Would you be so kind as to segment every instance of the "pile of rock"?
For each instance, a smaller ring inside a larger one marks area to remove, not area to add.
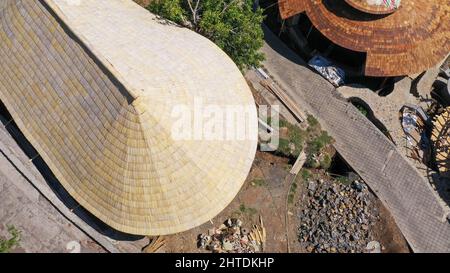
[[[254,253],[262,251],[263,246],[265,239],[265,228],[255,225],[251,230],[242,226],[242,221],[238,219],[228,219],[219,227],[210,229],[207,234],[200,234],[198,238],[198,247],[204,249],[217,253]]]
[[[308,182],[308,195],[306,199],[305,207],[301,210],[300,215],[299,239],[308,252],[327,253],[345,253],[368,252],[367,245],[374,239],[372,233],[372,227],[380,217],[373,204],[375,200],[375,196],[369,192],[368,188],[363,182],[355,181],[349,185],[344,184],[336,181],[325,181],[321,179]]]

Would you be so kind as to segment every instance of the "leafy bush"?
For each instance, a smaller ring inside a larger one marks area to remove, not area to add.
[[[19,230],[18,230],[13,226],[8,226],[8,231],[11,237],[11,238],[3,240],[4,239],[0,239],[0,253],[7,253],[9,252],[19,244],[21,238],[21,234]]]
[[[286,137],[280,137],[278,149],[275,153],[281,156],[288,157],[286,158],[296,159],[300,154],[302,150],[307,137],[306,132],[302,130],[298,127],[284,120],[280,119],[279,124],[279,128],[287,127],[288,133]],[[291,145],[293,148],[295,149],[291,149]]]
[[[253,0],[155,0],[147,7],[150,11],[164,18],[189,28],[197,32],[210,39],[229,55],[241,70],[254,66],[259,66],[264,59],[264,55],[259,50],[263,45],[264,36],[261,26],[264,18],[262,9],[253,10]]]
[[[320,162],[320,167],[325,170],[329,169],[331,165],[331,161],[332,163],[331,157],[327,154],[326,153],[323,157],[323,158]]]
[[[294,182],[291,186],[290,191],[289,189],[288,199],[288,203],[291,204],[293,203],[295,196],[298,186],[296,182]]]
[[[331,144],[333,140],[331,136],[330,137],[326,131],[322,131],[320,135],[316,137],[309,142],[308,143],[308,149],[310,154],[315,154],[321,151],[321,149],[325,147],[326,145]]]
[[[363,107],[359,105],[355,107],[362,113],[360,114],[362,114],[367,117],[368,115],[368,111]]]
[[[267,181],[265,179],[261,178],[256,178],[251,181],[251,185],[258,187],[266,186],[267,185]]]
[[[301,174],[301,176],[304,181],[308,180],[311,176],[311,172],[310,171],[306,169],[302,169]]]
[[[315,126],[319,125],[319,123],[316,118],[311,115],[308,115],[307,118],[308,123],[310,127],[317,127]]]
[[[314,155],[315,154],[308,154],[305,164],[306,166],[310,168],[315,169],[320,167],[320,162],[317,161]]]
[[[246,207],[245,204],[241,204],[239,208],[239,211],[244,214],[249,214],[247,215],[252,216],[258,213],[257,209],[250,207]]]

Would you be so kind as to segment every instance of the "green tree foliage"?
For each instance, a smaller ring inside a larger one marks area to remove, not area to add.
[[[210,39],[229,55],[241,70],[254,66],[258,67],[264,59],[264,55],[259,50],[263,45],[263,40],[264,36],[261,26],[264,18],[262,9],[253,10],[253,0],[153,0],[148,8],[150,11],[164,18],[191,29]]]
[[[150,11],[166,19],[185,26],[188,26],[188,20],[187,13],[185,9],[185,0],[153,0],[148,7]]]

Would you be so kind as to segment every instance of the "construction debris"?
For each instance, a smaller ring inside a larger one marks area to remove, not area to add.
[[[450,108],[448,106],[442,114],[436,117],[433,123],[433,128],[432,132],[431,137],[433,144],[434,157],[435,163],[441,175],[446,177],[450,177],[449,171],[450,167],[449,155],[450,137]]]
[[[143,248],[142,251],[145,253],[155,253],[159,251],[165,244],[165,239],[161,236],[158,236],[150,238],[149,236],[150,241],[148,245]]]
[[[407,144],[407,148],[411,148],[411,157],[417,160],[425,163],[429,161],[430,149],[431,148],[429,140],[426,133],[429,122],[429,118],[426,114],[421,107],[419,107],[412,105],[406,105],[401,108],[400,112],[401,124],[404,132],[406,136]]]
[[[372,241],[368,243],[366,247],[366,252],[369,253],[381,253],[381,248],[382,250],[381,244],[377,241]]]
[[[306,153],[302,150],[300,154],[294,164],[290,171],[290,174],[297,175],[300,171],[305,163],[307,159],[307,157]]]
[[[324,57],[323,57],[319,55],[316,55],[307,63],[318,72],[336,87],[337,87],[344,84],[345,74],[344,70],[336,66],[330,61]]]
[[[217,253],[251,253],[262,252],[264,249],[266,241],[266,231],[263,224],[262,218],[260,215],[260,225],[253,225],[252,229],[245,228],[242,221],[238,219],[227,219],[220,227],[210,229],[207,234],[200,234],[198,238],[198,247],[204,249]]]
[[[334,181],[326,181],[320,179],[309,181],[307,201],[305,207],[301,210],[300,215],[299,240],[306,251],[317,253],[355,253],[368,252],[367,247],[369,242],[373,241],[372,227],[377,221],[380,215],[373,204],[375,198],[369,191],[366,185],[361,181],[355,181],[349,185]]]
[[[276,83],[270,80],[262,80],[261,79],[260,84],[278,98],[286,107],[297,120],[297,121],[302,123],[303,122],[307,119],[306,115],[290,97],[285,94]]]

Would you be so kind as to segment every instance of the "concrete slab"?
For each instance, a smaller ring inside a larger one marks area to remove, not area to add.
[[[67,246],[70,242],[74,242],[80,245],[80,252],[105,252],[100,246],[94,243],[89,237],[74,226],[55,209],[51,205],[48,201],[41,197],[38,191],[30,185],[10,163],[3,154],[0,154],[0,196],[0,236],[5,238],[9,236],[7,229],[7,225],[12,225],[18,229],[21,233],[20,248],[22,251],[34,253],[39,252],[68,252]]]

